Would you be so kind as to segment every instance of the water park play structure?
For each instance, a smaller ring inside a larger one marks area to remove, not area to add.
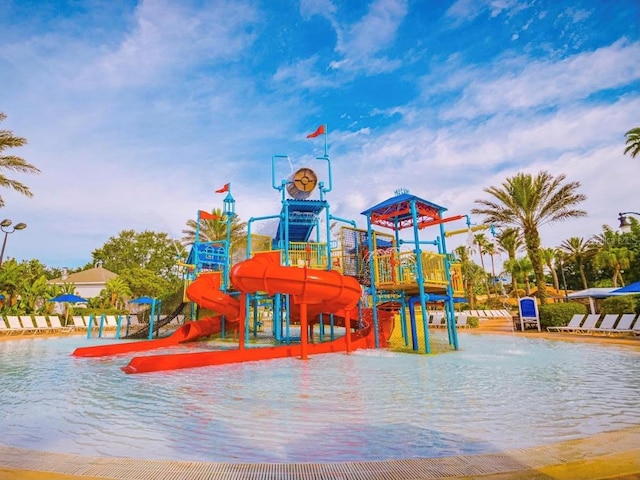
[[[281,194],[281,208],[278,214],[250,219],[247,223],[246,259],[232,265],[231,226],[236,214],[230,183],[217,192],[226,194],[223,203],[223,215],[220,219],[205,211],[198,211],[195,241],[183,266],[185,278],[185,301],[199,308],[190,308],[190,319],[167,338],[152,339],[153,325],[148,325],[148,340],[76,348],[73,354],[80,357],[94,357],[153,350],[213,336],[238,339],[235,348],[189,353],[167,353],[134,357],[123,369],[127,374],[243,362],[295,356],[304,359],[313,354],[351,351],[361,348],[383,348],[388,346],[391,335],[403,342],[405,348],[415,352],[431,353],[428,307],[437,303],[445,313],[449,349],[458,349],[453,301],[463,296],[462,269],[446,251],[446,237],[454,233],[445,231],[445,223],[466,219],[468,230],[470,223],[466,215],[444,216],[446,209],[401,189],[393,196],[362,212],[366,219],[366,229],[357,229],[356,222],[333,216],[328,198],[333,186],[331,163],[327,150],[326,129],[322,127],[325,138],[324,155],[315,158],[326,170],[321,178],[311,167],[300,168],[277,183],[277,173],[284,163],[291,164],[287,155],[272,155],[272,187]],[[200,241],[200,228],[203,221],[226,221],[226,240]],[[277,222],[276,235],[268,236],[252,233],[258,222]],[[423,231],[436,231],[433,239],[420,239]],[[336,238],[332,238],[333,228],[340,225]],[[405,229],[409,238],[400,238]]]

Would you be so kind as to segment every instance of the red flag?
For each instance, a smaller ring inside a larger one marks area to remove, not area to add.
[[[200,220],[218,220],[221,218],[218,216],[205,211],[199,210],[199,216]]]
[[[215,190],[215,193],[221,193],[228,192],[229,190],[229,182],[222,187],[222,188]]]
[[[307,134],[307,138],[314,138],[322,134],[325,134],[325,128],[324,124],[323,124],[319,126],[316,131],[308,135]]]

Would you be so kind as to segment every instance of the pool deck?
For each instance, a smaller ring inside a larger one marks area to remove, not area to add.
[[[50,480],[109,479],[136,480],[274,479],[283,480],[344,480],[471,479],[560,479],[584,480],[612,478],[625,480],[640,479],[640,425],[604,433],[590,437],[536,447],[486,454],[436,458],[408,459],[374,462],[263,464],[243,464],[153,460],[82,456],[45,452],[0,445],[0,479]],[[501,334],[543,338],[557,340],[621,345],[640,351],[640,338],[528,332],[506,333]]]

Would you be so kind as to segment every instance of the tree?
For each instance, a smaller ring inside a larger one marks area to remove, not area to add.
[[[567,260],[574,262],[578,268],[584,289],[588,289],[588,284],[585,272],[584,267],[588,260],[593,257],[594,251],[593,243],[584,240],[582,237],[571,237],[571,238],[564,240],[559,247],[566,255]]]
[[[1,171],[9,171],[33,174],[37,174],[41,171],[33,165],[28,163],[23,159],[17,156],[3,154],[4,150],[11,148],[20,147],[28,144],[25,138],[15,136],[10,130],[0,130],[0,187],[11,189],[30,198],[33,195],[29,188],[21,182],[7,178]],[[4,207],[5,203],[3,198],[0,194],[0,207]],[[6,115],[0,112],[0,122],[6,119]]]
[[[557,253],[556,249],[552,248],[544,248],[542,252],[543,261],[549,270],[552,276],[555,290],[559,291],[560,289],[558,276],[555,268],[555,264],[557,257]]]
[[[487,279],[488,274],[487,274],[484,261],[484,256],[487,252],[487,247],[489,243],[484,233],[474,234],[473,241],[475,245],[477,245],[482,268],[484,277],[483,281],[485,285],[487,291],[487,295],[488,299],[490,295],[489,285]]]
[[[216,219],[200,219],[199,238],[199,242],[210,242],[223,240],[227,240],[227,217],[223,213],[221,209],[214,209],[210,212]],[[236,214],[231,220],[231,228],[229,252],[232,259],[245,244],[246,240],[246,222],[242,222]],[[186,223],[187,228],[183,230],[182,245],[189,246],[194,244],[196,240],[197,220],[190,219]]]
[[[586,212],[574,207],[586,199],[585,195],[577,193],[580,183],[576,182],[564,183],[567,175],[561,174],[555,177],[545,170],[535,175],[519,173],[503,182],[501,187],[490,187],[483,190],[496,200],[475,200],[481,207],[472,209],[472,213],[485,215],[485,222],[501,227],[516,227],[522,230],[528,257],[532,264],[537,287],[537,294],[542,304],[546,303],[546,285],[543,266],[539,228],[545,224],[577,217],[586,216]]]
[[[146,231],[139,233],[132,230],[124,230],[116,237],[110,237],[104,245],[92,252],[93,261],[84,268],[89,268],[101,261],[105,269],[121,275],[125,269],[139,268],[147,270],[160,277],[169,281],[173,281],[178,277],[176,261],[184,255],[184,248],[170,238],[167,233],[161,232]]]
[[[479,266],[472,261],[469,252],[469,248],[463,245],[454,249],[454,254],[457,260],[461,265],[462,274],[465,292],[465,296],[469,299],[470,308],[475,310],[476,306],[475,284],[485,278],[486,278],[486,272]]]
[[[525,257],[507,260],[504,265],[504,267],[512,276],[512,277],[520,280],[524,283],[526,295],[529,296],[531,291],[529,278],[533,270],[533,265],[529,258],[525,256]],[[515,291],[517,295],[517,289]]]
[[[159,276],[154,272],[150,270],[137,267],[126,268],[121,272],[120,277],[128,286],[133,297],[148,296],[153,298],[168,297],[177,290],[181,286],[181,282],[177,280],[170,281]]]
[[[624,287],[624,280],[621,272],[629,267],[635,256],[627,247],[622,245],[621,239],[621,235],[613,231],[608,225],[603,225],[603,233],[594,236],[592,242],[595,247],[596,251],[594,258],[594,265],[598,268],[608,268],[612,270],[612,281],[614,289],[618,287],[618,280]]]
[[[640,154],[640,127],[635,127],[625,133],[626,141],[626,147],[623,154],[629,154],[633,159]]]
[[[523,241],[517,228],[506,228],[496,235],[496,240],[500,250],[507,254],[509,260],[515,260],[517,253],[523,246]],[[512,275],[512,289],[513,291],[517,290],[517,281],[516,277]]]
[[[110,280],[106,283],[105,287],[101,293],[101,297],[105,300],[110,307],[118,309],[124,309],[126,299],[131,297],[131,291],[128,284],[122,276],[119,276]]]

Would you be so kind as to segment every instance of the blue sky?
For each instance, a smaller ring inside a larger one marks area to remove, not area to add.
[[[0,217],[28,223],[28,228],[10,236],[5,255],[19,260],[35,258],[52,267],[77,267],[91,261],[91,252],[124,229],[165,231],[179,239],[186,221],[200,209],[220,208],[223,196],[213,192],[229,181],[242,220],[279,213],[279,193],[271,188],[271,156],[288,154],[291,164],[278,162],[277,180],[287,178],[293,168],[312,167],[323,180],[327,169],[314,158],[323,153],[323,139],[307,140],[305,136],[326,122],[333,175],[332,214],[366,224],[360,212],[392,195],[398,187],[448,208],[450,214],[467,214],[486,189],[519,172],[536,173],[544,169],[581,183],[588,217],[542,228],[544,246],[556,246],[571,235],[589,237],[606,224],[616,227],[618,211],[639,211],[640,161],[623,155],[625,131],[640,125],[640,18],[638,0],[596,1],[517,0],[241,1],[0,1],[0,110],[9,116],[0,126],[28,139],[28,146],[10,150],[43,170],[39,176],[6,174],[31,186],[33,199],[3,190],[5,205]],[[271,225],[260,226],[268,234]]]

